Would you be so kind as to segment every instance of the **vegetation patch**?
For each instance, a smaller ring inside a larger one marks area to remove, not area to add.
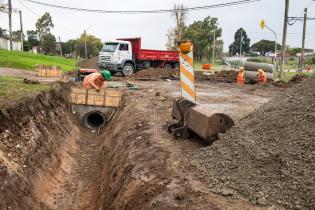
[[[21,69],[26,70],[35,70],[35,66],[38,64],[56,66],[61,66],[62,71],[65,72],[76,69],[76,61],[73,59],[68,59],[58,56],[50,56],[39,54],[35,54],[27,52],[10,51],[4,50],[0,50],[0,66],[5,67]]]
[[[40,84],[27,84],[23,82],[23,79],[11,77],[0,77],[0,106],[7,104],[8,102],[23,98],[35,93],[40,93],[38,92],[46,91],[50,89],[50,85]]]

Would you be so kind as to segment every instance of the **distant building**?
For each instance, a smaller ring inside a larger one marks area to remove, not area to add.
[[[6,39],[2,38],[0,38],[0,49],[10,50],[10,41]],[[21,51],[21,42],[17,42],[13,41],[12,43],[13,47],[12,45],[14,51]]]

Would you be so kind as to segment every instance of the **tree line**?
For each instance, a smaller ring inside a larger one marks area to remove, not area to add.
[[[183,40],[191,40],[194,45],[194,57],[198,60],[205,60],[209,61],[212,54],[214,39],[215,36],[215,48],[216,52],[215,56],[219,58],[223,56],[223,47],[224,43],[222,39],[222,29],[219,25],[218,18],[209,16],[199,21],[195,21],[191,24],[187,26],[185,23],[188,13],[188,12],[184,5],[180,4],[181,5],[174,5],[173,11],[171,16],[175,23],[174,27],[170,28],[166,34],[167,41],[165,46],[169,50],[178,50],[178,43]],[[229,46],[229,56],[239,55],[240,53],[249,55],[255,53],[259,53],[260,55],[264,55],[268,52],[274,52],[275,48],[275,42],[270,40],[261,40],[251,45],[251,40],[248,36],[244,28],[239,28],[235,33],[233,42]],[[301,48],[291,48],[287,45],[287,52],[291,55],[301,52]],[[281,50],[281,45],[277,42],[277,49]],[[312,52],[312,49],[306,49],[306,52]]]
[[[71,39],[66,42],[58,42],[55,36],[51,32],[54,27],[53,21],[51,16],[47,11],[37,20],[34,30],[28,30],[23,36],[23,46],[24,51],[29,51],[35,48],[41,53],[49,55],[60,55],[60,48],[62,49],[62,53],[67,56],[74,57],[76,56],[83,57],[85,56],[85,40],[87,44],[87,53],[89,58],[92,57],[97,56],[102,47],[102,40],[92,35],[88,35],[81,34],[79,38],[75,39]],[[17,30],[12,32],[12,37],[13,41],[21,41],[21,31]],[[0,37],[7,39],[9,39],[8,31],[0,27]]]

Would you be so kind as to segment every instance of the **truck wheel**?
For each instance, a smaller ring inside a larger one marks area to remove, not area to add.
[[[172,68],[171,64],[165,64],[164,68],[167,69],[171,69]]]
[[[176,70],[179,70],[179,64],[177,62],[174,66],[175,71]]]
[[[128,63],[126,64],[125,64],[122,71],[122,75],[125,76],[129,76],[133,74],[134,72],[134,66],[132,64]]]

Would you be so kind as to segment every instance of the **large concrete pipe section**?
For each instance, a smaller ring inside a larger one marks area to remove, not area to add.
[[[247,80],[257,79],[257,73],[259,69],[263,69],[266,74],[268,80],[272,80],[273,79],[273,75],[275,68],[274,70],[274,65],[270,64],[262,63],[250,62],[244,61],[246,62],[242,62],[242,65],[245,69],[245,76]]]

